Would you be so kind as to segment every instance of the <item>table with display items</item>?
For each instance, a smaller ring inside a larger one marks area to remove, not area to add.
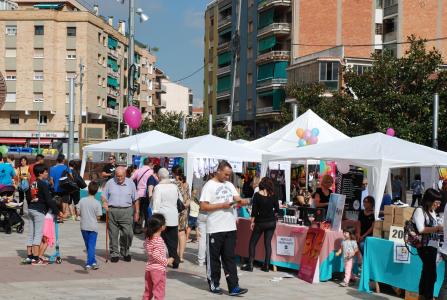
[[[295,270],[299,270],[304,246],[305,244],[308,227],[304,226],[295,225],[278,222],[272,240],[272,250],[271,263],[273,266],[291,269]],[[319,266],[316,271],[318,275],[319,281],[327,281],[331,279],[334,272],[344,272],[344,266],[340,255],[338,258],[335,253],[340,247],[343,237],[342,231],[336,231],[326,230],[323,244],[319,256]],[[239,218],[237,228],[237,240],[235,252],[237,256],[244,258],[248,258],[248,250],[251,233],[250,226],[250,220],[245,218]],[[277,252],[277,237],[294,237],[294,255],[279,255]],[[263,236],[256,246],[255,260],[263,262],[265,255]],[[350,221],[344,222],[342,226],[355,226],[357,222]]]
[[[370,281],[384,283],[408,291],[417,293],[422,269],[422,263],[415,248],[410,247],[411,253],[410,264],[400,263],[395,263],[393,254],[394,248],[394,242],[380,238],[368,237],[365,242],[362,270],[359,287],[360,291],[370,292]],[[444,279],[445,262],[441,260],[437,266],[437,279],[434,292],[435,298],[438,294]]]

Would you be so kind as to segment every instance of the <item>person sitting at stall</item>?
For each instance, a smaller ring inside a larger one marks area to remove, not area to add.
[[[375,199],[371,196],[366,196],[363,201],[364,210],[361,210],[359,214],[358,220],[360,223],[360,229],[359,248],[362,255],[363,255],[364,244],[367,236],[372,236],[374,225],[375,217],[374,213]]]
[[[384,194],[382,200],[381,206],[380,209],[380,214],[383,215],[384,207],[385,206],[392,205],[393,203],[393,201],[391,195],[388,194],[386,190],[385,189]]]
[[[321,182],[319,189],[318,187],[313,197],[313,202],[315,207],[318,208],[327,208],[329,203],[330,195],[332,192],[331,188],[333,184],[334,180],[333,179],[330,175],[324,175]]]

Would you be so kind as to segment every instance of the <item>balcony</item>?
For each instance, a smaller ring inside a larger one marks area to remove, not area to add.
[[[257,37],[260,38],[273,32],[273,34],[278,35],[289,35],[291,31],[291,24],[289,23],[273,23],[269,25],[258,30],[258,33]]]
[[[118,110],[113,108],[107,107],[106,110],[106,114],[114,116],[118,116]]]
[[[395,4],[384,8],[383,16],[386,17],[393,15],[399,14],[398,13],[398,5],[397,3]]]
[[[231,94],[231,90],[230,89],[228,90],[221,91],[216,93],[216,99],[218,100],[220,99],[229,98]]]
[[[279,87],[283,86],[287,84],[287,79],[285,78],[270,78],[272,79],[268,79],[260,81],[257,82],[257,90],[260,90],[268,88]]]
[[[112,68],[108,67],[107,70],[107,74],[111,76],[116,78],[120,78],[120,73],[113,70]]]
[[[291,0],[263,0],[258,2],[258,11],[262,11],[271,7],[276,6],[284,6],[289,7],[291,4]]]
[[[221,67],[217,70],[217,76],[219,76],[230,72],[231,70],[231,65],[227,65],[229,66]]]
[[[217,48],[218,53],[226,51],[228,51],[230,47],[231,40],[227,41],[221,42],[218,44],[218,50]]]
[[[166,107],[166,100],[158,100],[160,101],[156,101],[154,104],[155,108],[160,108],[165,109]]]
[[[158,82],[154,82],[153,87],[156,93],[165,93],[167,92],[166,87],[167,86]]]
[[[231,24],[231,15],[230,15],[223,17],[219,17],[218,26],[218,30],[220,30],[226,27]]]
[[[117,50],[115,49],[108,49],[108,55],[116,59],[118,59],[118,57],[119,55]]]
[[[279,113],[281,111],[275,109],[271,106],[267,107],[257,107],[256,110],[256,115],[263,115],[275,113]]]
[[[116,98],[120,96],[120,91],[118,90],[112,89],[114,88],[107,87],[107,95],[113,98]]]
[[[256,61],[259,65],[259,63],[263,63],[268,61],[277,60],[282,60],[289,61],[290,59],[290,51],[271,51],[266,53],[265,53],[258,56]]]
[[[225,121],[228,116],[230,116],[230,113],[219,113],[221,114],[216,114],[216,121]]]

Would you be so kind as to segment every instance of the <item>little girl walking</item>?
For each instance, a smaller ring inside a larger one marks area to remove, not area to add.
[[[146,239],[144,244],[147,254],[147,260],[145,278],[145,290],[142,299],[147,300],[153,299],[158,300],[162,300],[165,298],[166,276],[166,268],[168,264],[172,264],[174,260],[173,258],[167,258],[167,249],[161,236],[162,231],[166,229],[165,218],[162,214],[154,213],[148,221],[146,232]]]
[[[355,239],[355,232],[353,228],[345,228],[343,232],[344,239],[342,243],[341,248],[337,251],[336,256],[343,254],[344,262],[344,266],[345,272],[344,281],[340,285],[344,287],[348,286],[352,276],[352,271],[354,259],[358,254],[358,247],[357,243]]]

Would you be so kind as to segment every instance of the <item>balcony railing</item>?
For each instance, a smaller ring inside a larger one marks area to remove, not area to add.
[[[108,67],[107,70],[107,74],[112,76],[116,78],[119,78],[120,77],[120,73],[113,70],[112,68]]]
[[[223,98],[230,97],[230,91],[232,90],[227,90],[218,92],[217,91],[216,98]]]
[[[107,95],[115,98],[120,96],[120,91],[118,90],[113,89],[109,87],[107,87]]]
[[[217,76],[224,75],[222,74],[229,73],[231,70],[231,65],[227,65],[229,66],[221,67],[217,70]]]
[[[229,15],[223,18],[219,18],[218,25],[218,30],[220,30],[220,29],[225,27],[230,24],[231,24],[231,15]]]
[[[225,41],[227,42],[222,42],[218,44],[218,52],[229,49],[229,48],[231,41]]]
[[[271,6],[279,5],[284,6],[290,6],[291,4],[291,0],[262,0],[264,1],[260,1],[258,5],[258,11],[260,11],[267,8]]]
[[[276,34],[282,33],[285,34],[290,34],[291,30],[291,24],[289,23],[273,23],[259,30],[257,36],[258,38],[273,32]]]
[[[283,85],[287,84],[287,79],[285,78],[271,78],[273,79],[268,79],[260,81],[257,82],[257,89],[262,88],[268,87],[276,85]]]
[[[106,114],[114,116],[118,116],[118,111],[117,109],[109,108],[110,107],[106,108]]]
[[[113,49],[109,49],[108,51],[108,55],[109,55],[115,58],[118,58],[119,55],[117,50]]]
[[[221,121],[226,119],[226,117],[230,116],[230,113],[219,113],[221,114],[216,114],[216,119],[217,121]]]
[[[383,16],[385,17],[399,13],[398,12],[398,4],[395,4],[384,8],[384,11]]]
[[[271,60],[285,60],[289,61],[290,57],[290,51],[272,51],[259,55],[256,61],[257,61],[257,63],[263,62]]]

